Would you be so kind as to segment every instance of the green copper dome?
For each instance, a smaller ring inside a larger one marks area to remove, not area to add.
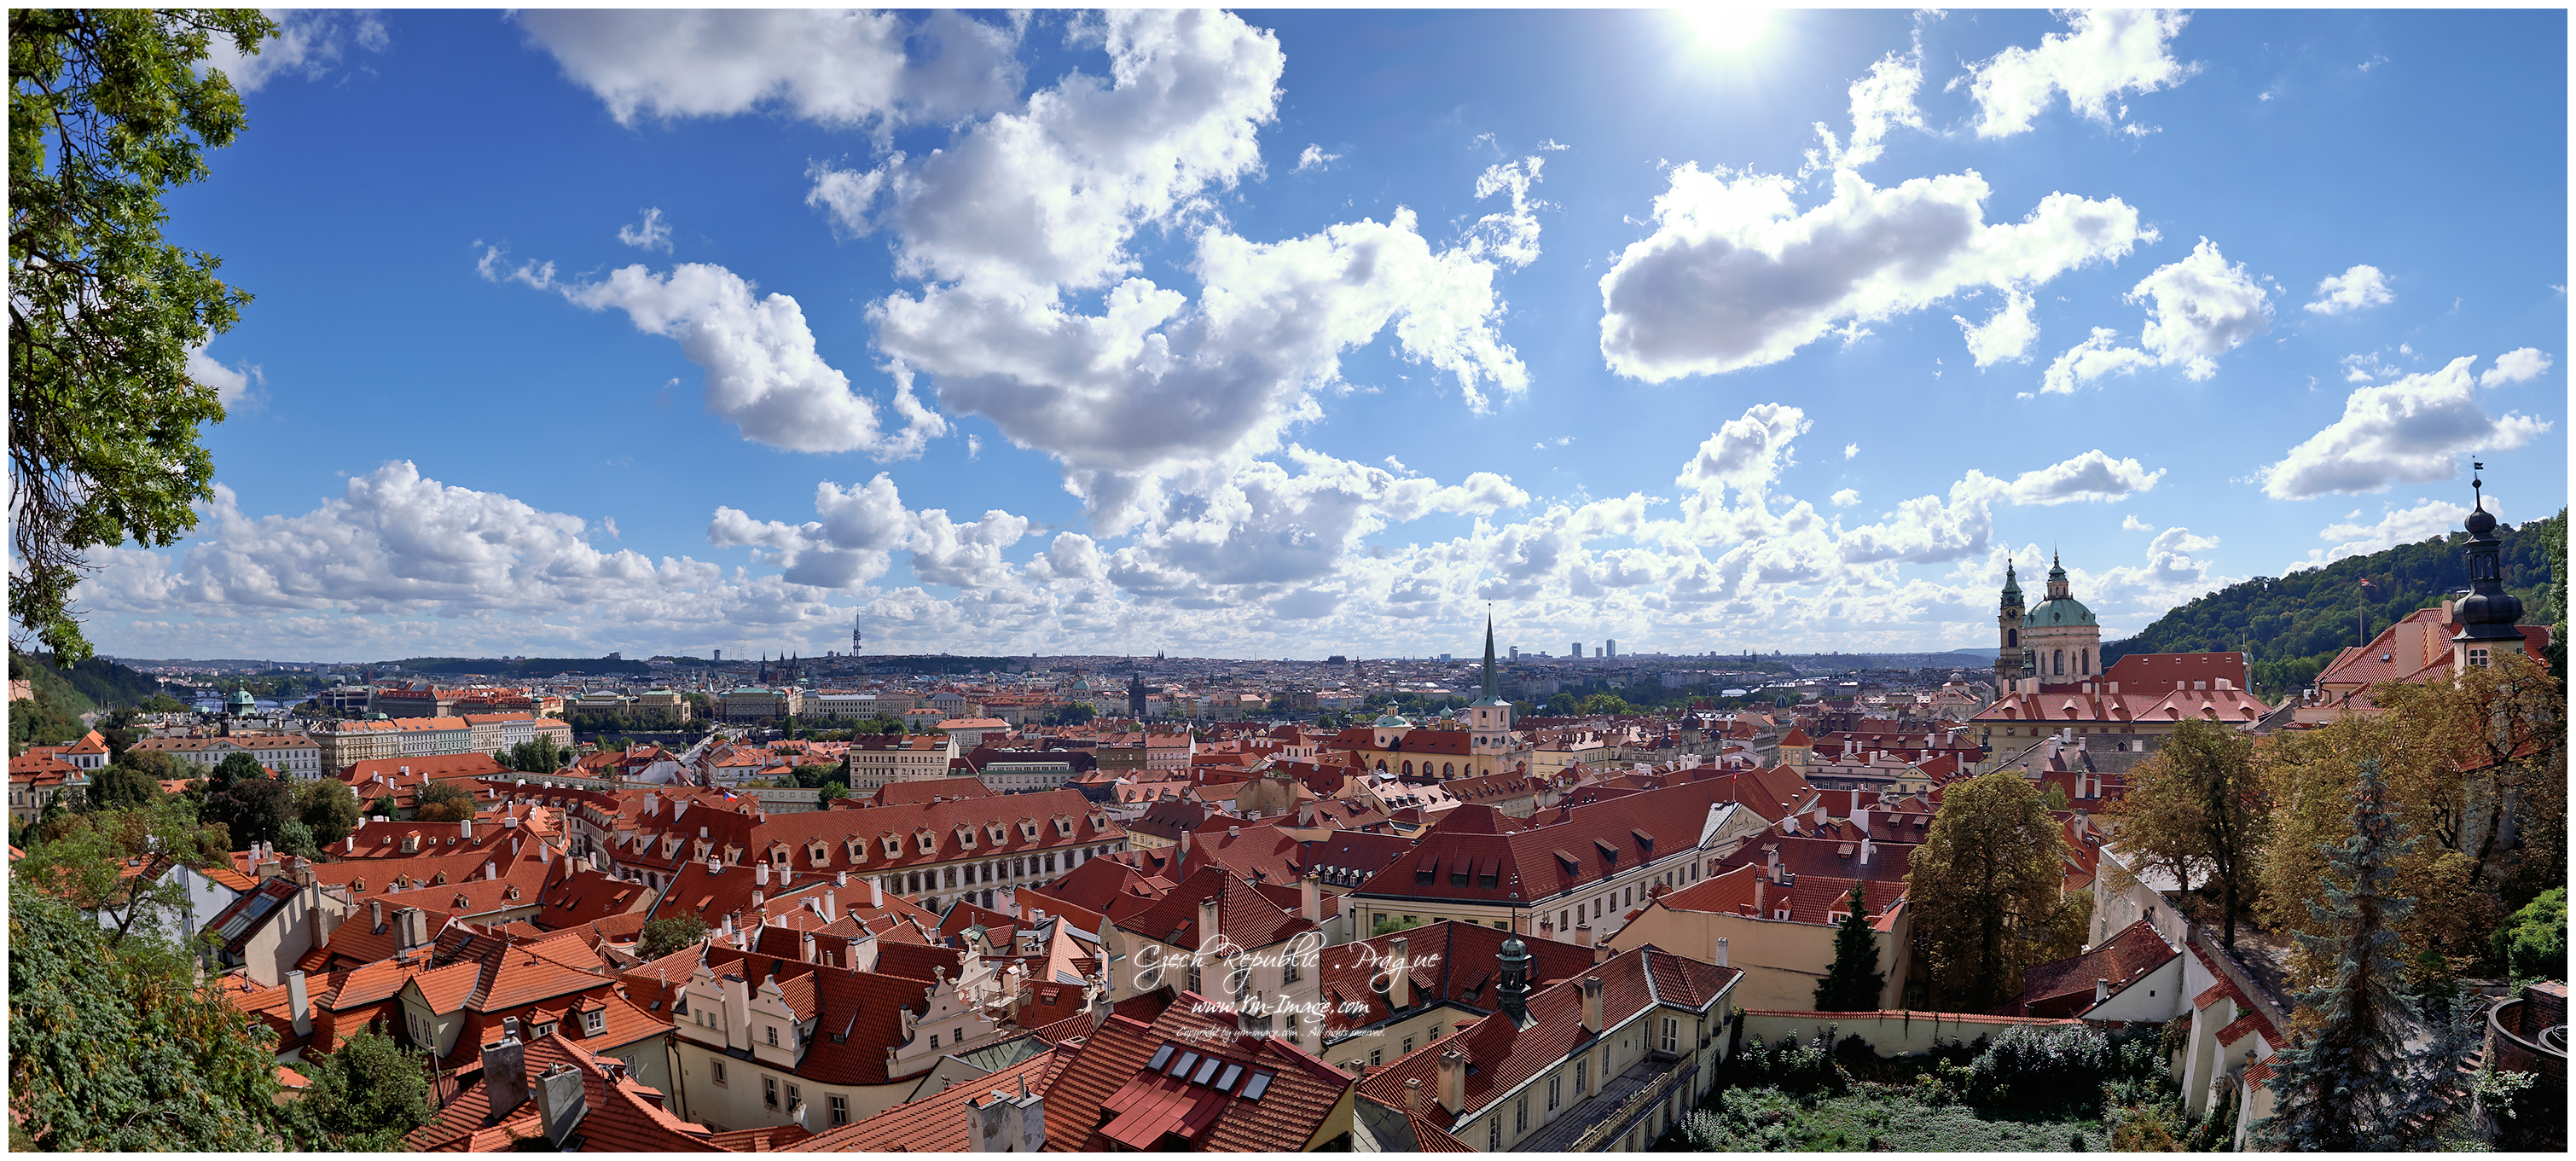
[[[2045,601],[2029,610],[2022,619],[2026,627],[2038,627],[2056,625],[2098,625],[2094,614],[2081,602],[2071,597],[2063,597]]]

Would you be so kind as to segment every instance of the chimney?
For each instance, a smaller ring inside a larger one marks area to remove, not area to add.
[[[381,898],[368,900],[369,922],[368,929],[371,934],[384,934],[383,903]]]
[[[770,874],[770,864],[765,860],[755,863],[755,885],[764,888],[769,884]]]
[[[1390,976],[1387,989],[1388,1002],[1391,1010],[1402,1010],[1410,1005],[1410,985],[1409,938],[1398,934],[1388,943]]]
[[[571,1063],[558,1062],[536,1078],[533,1095],[538,1103],[540,1128],[549,1142],[561,1149],[586,1115],[586,1096],[583,1073]]]
[[[1713,965],[1723,968],[1728,966],[1728,937],[1720,936],[1715,939]]]
[[[829,923],[837,921],[838,915],[837,895],[836,891],[825,891],[822,896],[821,916]],[[847,886],[844,881],[840,886]]]
[[[1024,1075],[1019,1079],[1016,1092],[1000,1089],[992,1090],[986,1100],[980,1103],[970,1099],[967,1104],[969,1152],[1013,1152],[1036,1153],[1044,1150],[1045,1124],[1043,1097],[1029,1093]]]
[[[1587,1035],[1597,1035],[1601,1032],[1603,1024],[1602,991],[1603,983],[1599,975],[1587,975],[1582,982],[1581,1025]]]
[[[1309,921],[1321,923],[1322,919],[1321,894],[1318,877],[1311,872],[1300,878],[1300,916]]]
[[[471,816],[461,819],[459,837],[464,842],[469,843],[473,842],[473,820]]]
[[[1183,830],[1180,835],[1177,846],[1179,859],[1185,860],[1190,852],[1192,831]]]
[[[397,950],[405,950],[420,946],[425,940],[426,915],[421,909],[406,907],[397,911],[394,918],[397,931]]]
[[[483,878],[487,880],[497,879],[498,875],[497,862],[487,860],[483,867]]]
[[[299,1036],[310,1035],[312,1026],[306,975],[301,969],[286,973],[285,980],[288,989],[290,1013],[293,1031]]]
[[[1611,956],[1612,951],[1607,937],[1601,937],[1595,941],[1592,947],[1595,964],[1605,963]]]
[[[1214,946],[1219,937],[1220,925],[1219,903],[1215,895],[1198,901],[1197,936],[1198,949],[1204,951]]]
[[[1856,826],[1866,835],[1870,829],[1870,808],[1866,806],[1856,806],[1853,817]]]
[[[529,1096],[523,1047],[516,1037],[505,1037],[500,1041],[483,1046],[481,1053],[485,1085],[491,1117],[496,1123],[526,1102]]]
[[[1419,1114],[1422,1110],[1422,1084],[1419,1077],[1405,1080],[1405,1106],[1408,1113]]]
[[[1438,1059],[1439,1101],[1442,1108],[1453,1116],[1462,1114],[1465,1108],[1465,1079],[1467,1070],[1465,1057],[1455,1047],[1443,1050]]]
[[[354,855],[357,848],[356,836],[353,833],[345,838],[344,854],[350,855]]]
[[[835,886],[841,888],[846,888],[848,885],[848,872],[844,870],[835,871]]]
[[[1768,918],[1768,911],[1766,905],[1766,889],[1769,881],[1768,876],[1757,874],[1754,880],[1755,896],[1754,904],[1757,917]]]

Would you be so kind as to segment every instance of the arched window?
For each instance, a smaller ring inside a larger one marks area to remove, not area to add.
[[[2091,671],[2089,665],[2089,650],[2079,650],[2079,672],[2090,675]]]
[[[2054,673],[2061,676],[2066,672],[2065,663],[2065,656],[2062,650],[2054,651],[2053,658]]]
[[[2018,629],[2007,629],[2007,635],[2006,646],[2009,648],[2018,648]]]
[[[1442,768],[1442,776],[1446,778],[1454,775],[1454,764],[1450,763],[1443,763]]]
[[[1401,772],[1403,775],[1410,776],[1413,772],[1412,764],[1409,760],[1402,763]]]

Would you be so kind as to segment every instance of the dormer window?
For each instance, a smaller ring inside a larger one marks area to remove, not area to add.
[[[812,843],[808,849],[809,860],[815,865],[820,866],[828,865],[830,861],[829,845],[819,840]]]
[[[1062,816],[1058,816],[1053,819],[1059,837],[1071,837],[1073,830],[1071,820]]]
[[[1006,839],[1006,830],[1001,824],[995,823],[989,825],[988,832],[990,841],[997,845],[1004,843]]]
[[[1022,820],[1020,825],[1024,841],[1035,842],[1038,836],[1036,823],[1032,820]]]
[[[931,854],[935,851],[936,839],[929,833],[925,831],[917,833],[916,838],[920,853],[926,855]]]
[[[976,846],[975,834],[972,827],[961,825],[955,829],[960,847],[971,849]]]
[[[598,1035],[605,1031],[605,1009],[594,1009],[582,1013],[584,1031],[586,1035]]]
[[[887,857],[897,857],[901,854],[900,840],[894,836],[888,835],[882,838],[884,850]]]
[[[845,841],[852,862],[857,863],[865,861],[866,844],[864,840],[854,837]]]

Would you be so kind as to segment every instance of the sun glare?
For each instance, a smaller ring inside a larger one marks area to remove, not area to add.
[[[1723,3],[1680,6],[1674,10],[1690,27],[1703,48],[1730,53],[1743,52],[1758,44],[1772,24],[1775,10],[1764,7]]]

